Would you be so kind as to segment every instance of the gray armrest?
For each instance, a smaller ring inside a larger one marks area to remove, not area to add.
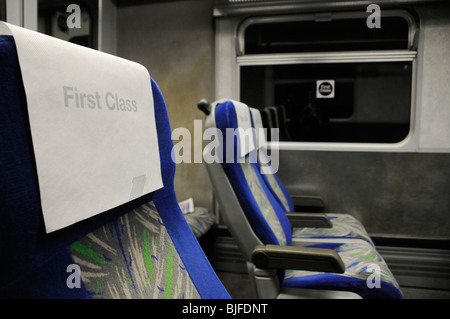
[[[260,245],[254,249],[252,256],[252,261],[257,268],[271,268],[290,269],[312,271],[338,273],[345,273],[345,265],[341,258],[335,251],[330,249],[314,248],[294,246]]]
[[[299,210],[304,210],[305,208],[311,211],[321,211],[325,210],[325,205],[324,201],[320,196],[302,195],[297,195],[293,193],[292,192],[291,197],[292,199],[295,207]]]
[[[304,227],[327,228],[332,228],[332,224],[330,220],[327,215],[319,213],[305,213],[301,212],[299,213],[293,212],[295,213],[285,213],[292,227]]]

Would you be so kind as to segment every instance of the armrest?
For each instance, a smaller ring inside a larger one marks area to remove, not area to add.
[[[325,209],[325,205],[324,201],[321,196],[301,195],[291,194],[291,197],[296,210],[300,211],[305,210],[317,212],[315,211],[324,211]]]
[[[257,268],[271,268],[290,269],[312,271],[338,273],[345,273],[345,265],[340,256],[334,250],[330,249],[314,248],[295,246],[260,245],[259,245],[254,250],[252,254],[252,261]]]
[[[292,227],[304,227],[327,228],[332,228],[332,224],[330,220],[327,215],[320,213],[305,213],[301,212],[299,213],[293,212],[295,213],[285,213]]]

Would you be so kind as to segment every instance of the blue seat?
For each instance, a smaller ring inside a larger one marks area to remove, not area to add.
[[[164,99],[155,81],[149,78],[153,94],[161,170],[164,187],[105,212],[52,233],[46,234],[39,193],[39,186],[27,112],[27,102],[14,38],[8,35],[0,37],[0,147],[0,254],[2,258],[0,269],[0,298],[226,298],[230,297],[213,270],[182,214],[176,199],[173,185],[175,166],[171,159],[172,144],[171,131]],[[82,280],[79,288],[70,280],[77,267]]]
[[[348,298],[356,297],[369,298],[402,298],[402,293],[395,279],[383,259],[368,241],[358,238],[293,238],[292,226],[287,217],[284,209],[269,190],[260,173],[260,166],[254,161],[255,155],[250,152],[241,157],[237,156],[241,141],[238,136],[225,134],[227,128],[236,130],[238,126],[237,106],[241,108],[239,112],[240,121],[249,121],[251,116],[247,106],[238,105],[233,101],[222,101],[214,105],[205,123],[223,133],[223,142],[219,151],[221,163],[206,162],[208,171],[218,199],[223,219],[241,250],[247,262],[247,267],[257,296],[261,298],[272,298],[310,295],[327,297]],[[374,274],[372,270],[377,273],[379,284],[374,288],[370,283]],[[204,156],[211,152],[205,147]],[[234,158],[230,162],[230,152]]]
[[[325,214],[331,222],[332,226],[328,228],[308,227],[295,227],[292,234],[293,238],[315,238],[319,237],[326,238],[361,238],[374,245],[364,226],[354,217],[348,214],[330,213]],[[270,192],[286,213],[295,212],[294,203],[289,193],[281,181],[271,167],[268,159],[266,155],[267,151],[265,147],[266,143],[263,128],[259,123],[262,123],[260,111],[254,108],[249,108],[250,110],[256,134],[257,132],[258,139],[256,147],[258,148],[257,158],[259,166],[264,165],[265,168],[271,170],[272,174],[260,174]]]

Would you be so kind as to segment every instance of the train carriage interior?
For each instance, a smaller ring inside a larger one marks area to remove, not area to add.
[[[450,299],[450,39],[450,2],[441,0],[356,0],[0,0],[0,299],[146,298],[267,300],[272,299]]]

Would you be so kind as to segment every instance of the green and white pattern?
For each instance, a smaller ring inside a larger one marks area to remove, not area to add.
[[[191,299],[200,297],[174,246],[172,241],[153,203],[148,203],[119,218],[115,222],[105,225],[72,244],[69,248],[75,263],[81,267],[81,278],[86,289],[93,298],[149,298],[153,299],[160,298],[171,299],[184,298]]]

